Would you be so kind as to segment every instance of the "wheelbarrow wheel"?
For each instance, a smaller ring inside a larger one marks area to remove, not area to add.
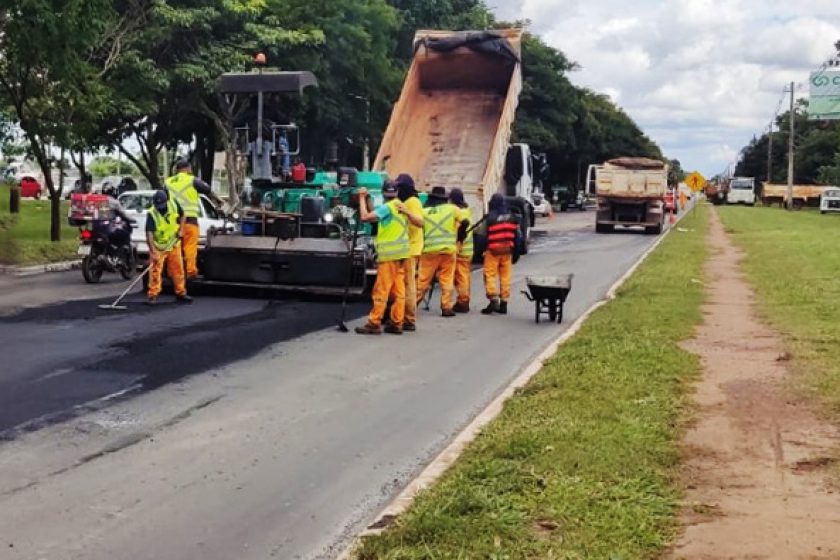
[[[552,322],[556,320],[557,316],[557,301],[555,300],[551,300],[548,305],[549,309],[549,318]]]

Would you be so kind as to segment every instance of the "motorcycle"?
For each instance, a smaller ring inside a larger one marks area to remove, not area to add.
[[[87,283],[99,283],[104,272],[119,273],[124,279],[129,280],[134,276],[137,268],[137,258],[136,251],[131,242],[131,224],[118,219],[108,220],[90,220],[80,227],[80,244],[77,253],[83,257],[81,265],[82,274]]]

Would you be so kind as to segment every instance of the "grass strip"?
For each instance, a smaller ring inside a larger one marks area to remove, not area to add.
[[[840,216],[819,214],[815,211],[789,212],[774,208],[723,207],[718,211],[724,225],[736,244],[745,252],[744,269],[760,300],[760,315],[784,336],[787,348],[794,358],[793,362],[801,388],[825,405],[835,419],[840,418],[840,275],[840,254],[838,250],[837,233],[840,228]]]
[[[19,265],[36,264],[75,259],[78,242],[76,229],[68,225],[66,219],[68,203],[62,201],[62,241],[56,243],[50,242],[50,202],[46,198],[39,201],[31,200],[21,200],[20,213],[16,215],[9,214],[9,185],[4,183],[0,189],[0,264],[11,265]]]
[[[596,312],[577,335],[567,342],[526,387],[507,402],[501,415],[490,424],[435,486],[420,495],[409,510],[381,535],[365,539],[355,553],[359,559],[463,559],[640,558],[656,556],[674,537],[680,487],[676,481],[687,382],[701,370],[698,358],[680,349],[677,343],[689,337],[702,318],[700,308],[704,295],[700,280],[706,252],[707,209],[699,208],[685,223],[660,246],[621,289],[616,299]]]

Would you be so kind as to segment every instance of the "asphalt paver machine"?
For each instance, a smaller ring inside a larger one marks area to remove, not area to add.
[[[360,172],[352,168],[339,168],[332,172],[307,169],[305,178],[289,172],[290,159],[300,153],[300,132],[295,124],[276,121],[283,111],[278,105],[290,95],[301,95],[307,87],[317,87],[317,80],[311,72],[260,71],[245,73],[229,73],[220,77],[219,88],[223,95],[248,102],[254,111],[246,123],[235,127],[237,157],[247,159],[250,190],[232,225],[209,232],[201,260],[201,276],[196,282],[209,286],[236,286],[324,294],[342,294],[349,287],[349,294],[358,295],[365,291],[375,267],[375,252],[373,247],[371,226],[358,222],[359,187],[367,187],[374,204],[381,203],[384,178],[382,173]]]

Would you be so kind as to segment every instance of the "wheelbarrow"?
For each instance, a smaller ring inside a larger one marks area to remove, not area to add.
[[[535,303],[535,322],[539,324],[541,315],[548,315],[549,319],[561,323],[563,319],[563,306],[571,289],[573,274],[569,274],[561,276],[526,277],[526,284],[529,291],[521,291],[528,300]]]

